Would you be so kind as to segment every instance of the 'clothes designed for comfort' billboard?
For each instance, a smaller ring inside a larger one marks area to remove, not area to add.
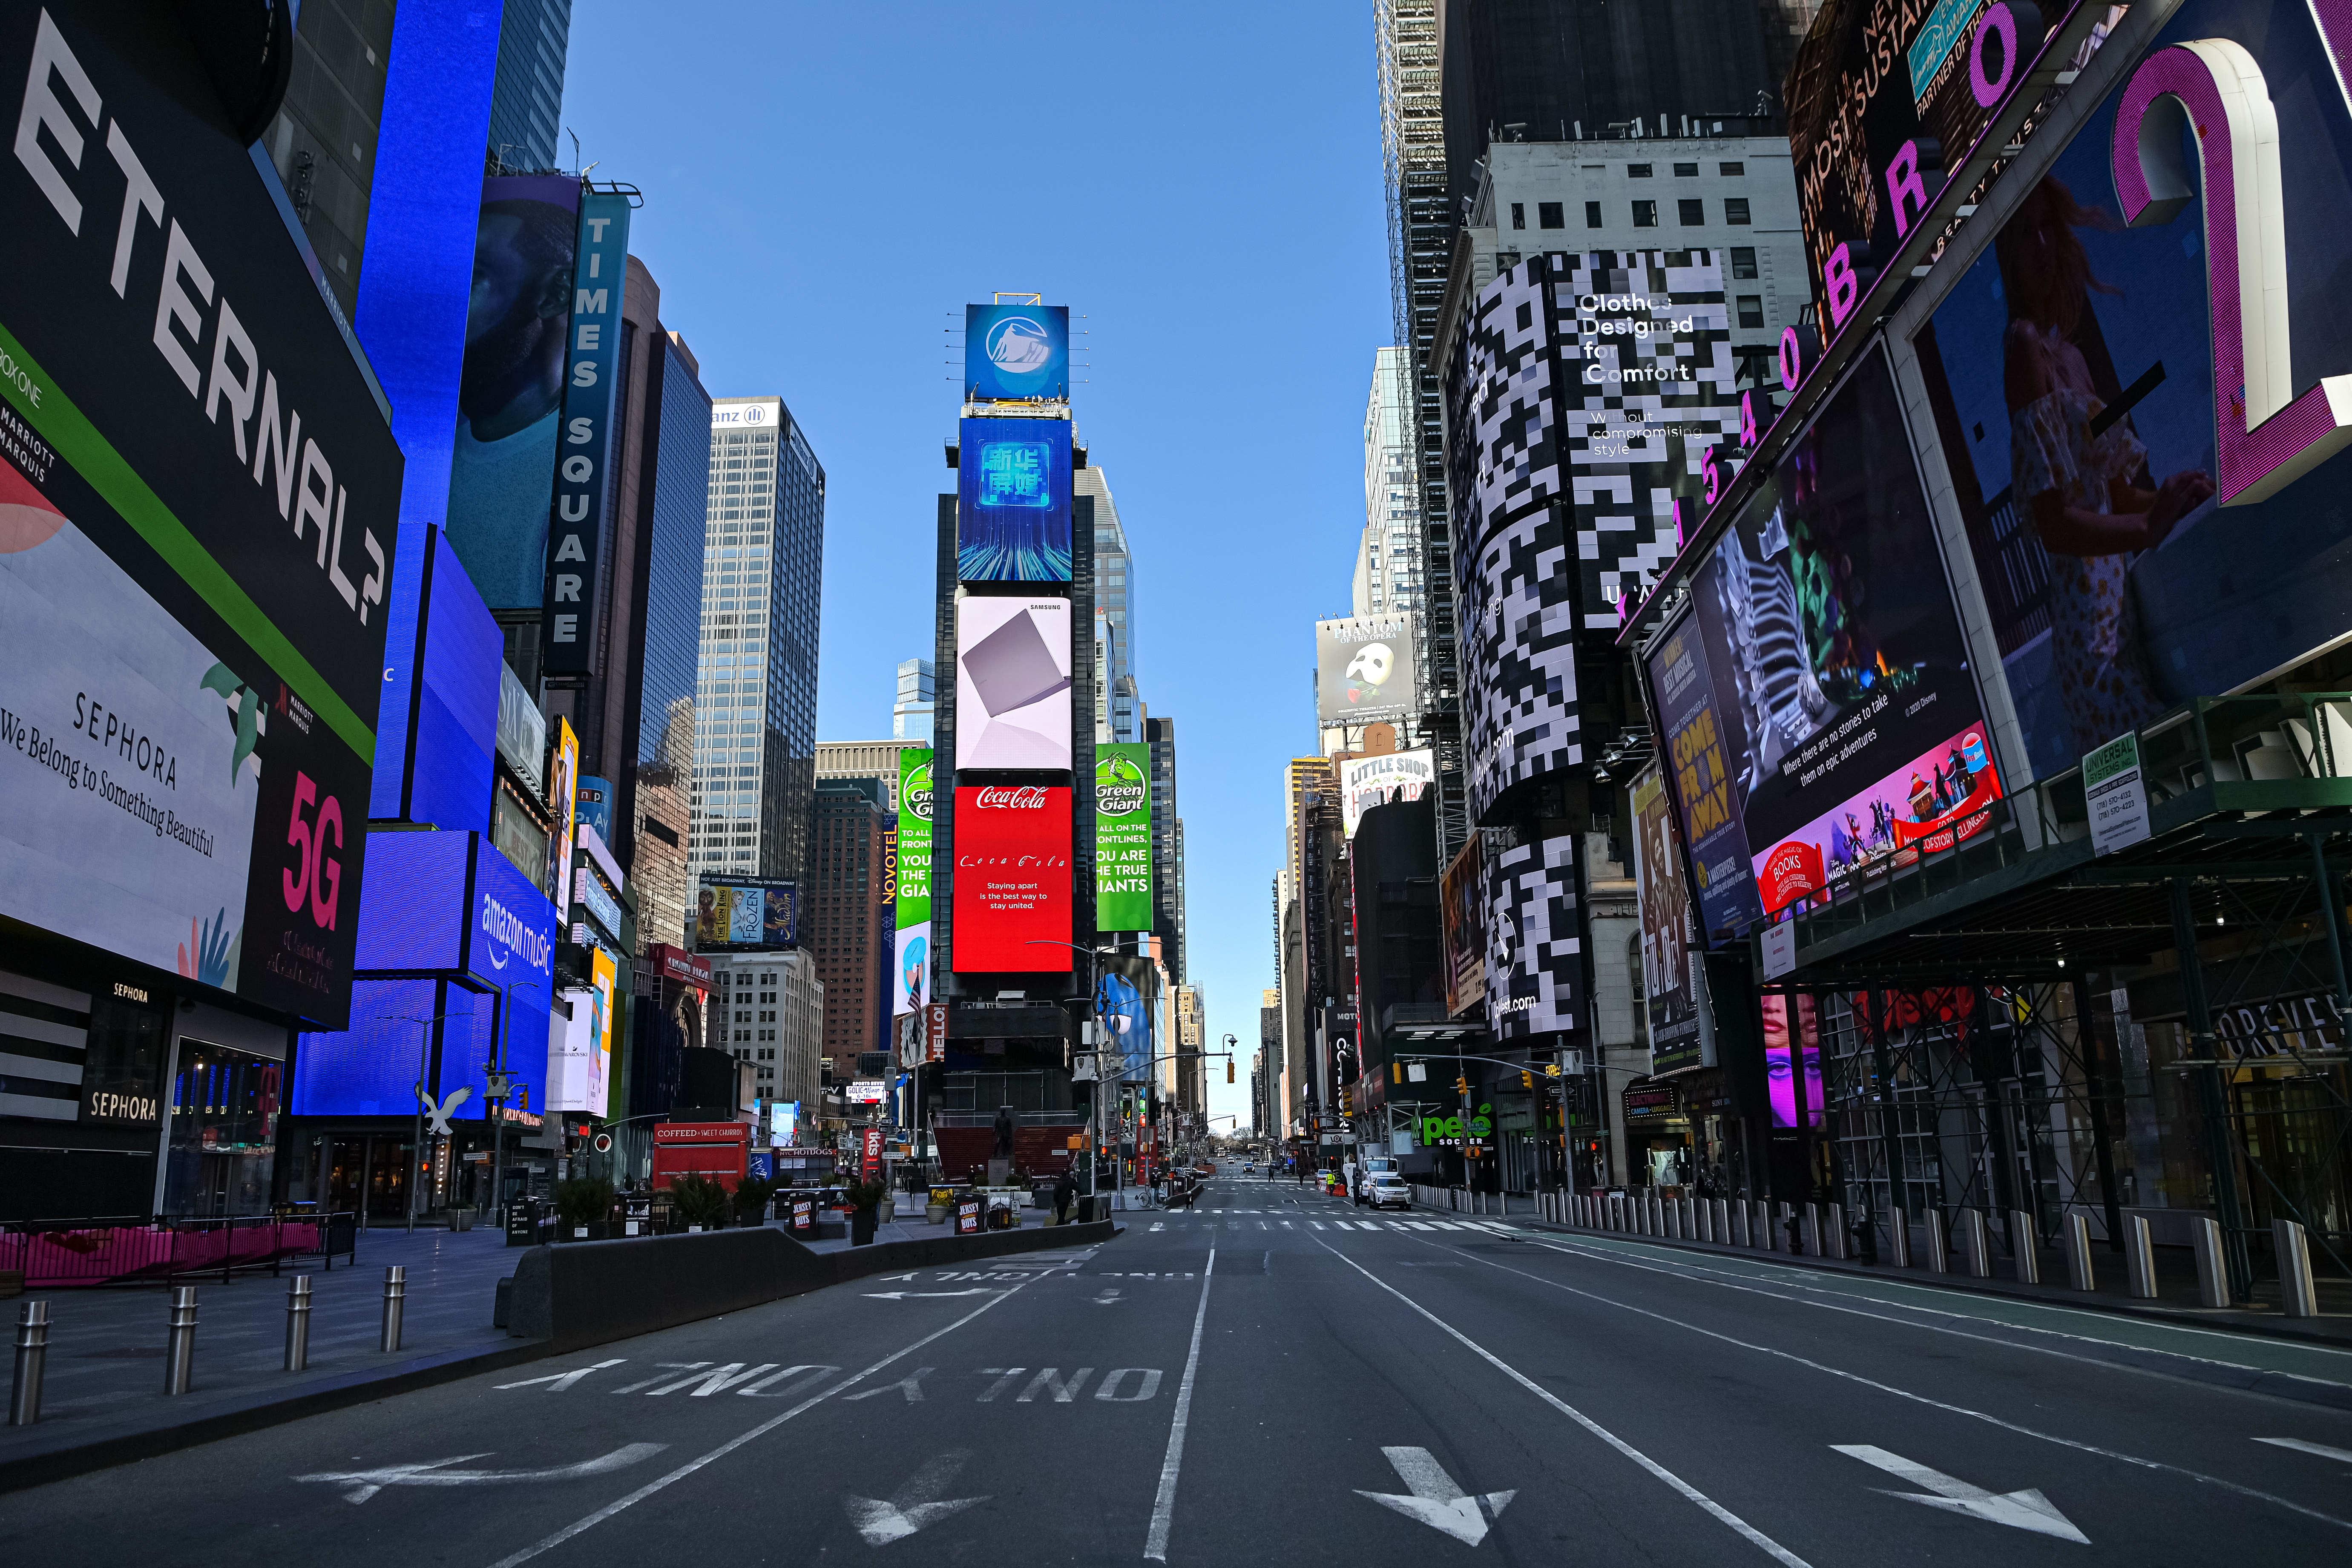
[[[1072,766],[1072,654],[1070,602],[1059,598],[966,597],[958,605],[957,728],[954,764],[957,769],[1067,770]]]
[[[2352,116],[2327,65],[2352,39],[2329,47],[2302,0],[2235,0],[2185,6],[2117,90],[2097,107],[1913,341],[2032,774],[2046,778],[2191,697],[2223,695],[2262,679],[2352,633],[2352,458],[2333,455],[2348,433],[2320,383],[2352,370]],[[2165,159],[2181,159],[2204,195],[2153,199]],[[2242,312],[2241,277],[2263,279],[2263,310]],[[2165,121],[2190,100],[2200,144]],[[2216,84],[2205,61],[2233,50],[2230,82]],[[2234,201],[2218,193],[2225,170],[2233,171]]]
[[[959,437],[958,556],[961,582],[1068,582],[1072,572],[1073,426],[1064,418],[962,419]]]
[[[1072,966],[1072,790],[1066,786],[965,786],[955,790],[952,959],[956,973],[1066,973]]]
[[[893,1016],[919,1013],[929,998],[934,790],[934,754],[930,748],[908,747],[900,752],[898,793],[898,880],[895,905],[896,951]]]
[[[346,1019],[403,464],[384,415],[181,26],[151,7],[0,4],[0,92],[17,132],[0,174],[0,914],[289,1014],[339,1027]]]
[[[1001,304],[967,306],[964,383],[967,402],[1028,401],[1065,402],[1068,399],[1069,333],[1067,306]]]
[[[1096,771],[1096,928],[1102,931],[1143,931],[1152,929],[1151,824],[1149,745],[1142,743],[1097,743]]]

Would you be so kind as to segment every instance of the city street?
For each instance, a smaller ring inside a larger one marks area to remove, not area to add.
[[[1112,1244],[857,1283],[0,1499],[0,1529],[19,1561],[62,1564],[155,1558],[278,1562],[315,1552],[346,1564],[649,1562],[689,1543],[698,1559],[798,1563],[884,1552],[937,1562],[1414,1563],[1474,1552],[1541,1563],[2306,1563],[2352,1548],[2352,1352],[1877,1282],[1831,1279],[1781,1264],[1537,1231],[1517,1221],[1379,1215],[1283,1183],[1221,1175],[1191,1210],[1137,1215]],[[2304,1380],[2305,1400],[2230,1386],[2267,1375]]]

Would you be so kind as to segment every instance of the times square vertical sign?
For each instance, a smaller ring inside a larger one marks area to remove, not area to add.
[[[173,7],[162,4],[58,6],[0,2],[0,89],[16,132],[0,173],[0,914],[322,1026],[346,1025],[402,461],[384,412]]]

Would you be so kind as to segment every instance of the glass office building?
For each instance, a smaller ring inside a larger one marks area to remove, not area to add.
[[[814,784],[825,476],[799,426],[779,397],[719,399],[712,406],[697,704],[693,869],[806,880]]]

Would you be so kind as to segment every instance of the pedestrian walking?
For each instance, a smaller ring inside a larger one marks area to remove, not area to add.
[[[1055,1181],[1053,1191],[1057,1224],[1068,1225],[1070,1209],[1076,1194],[1076,1184],[1070,1171],[1066,1168]]]

